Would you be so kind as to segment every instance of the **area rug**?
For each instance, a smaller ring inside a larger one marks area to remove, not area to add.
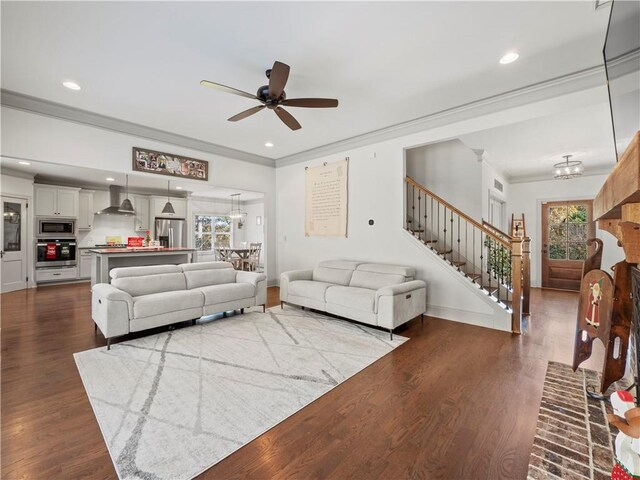
[[[386,332],[292,307],[281,309],[276,307],[264,313],[255,311],[115,344],[110,349],[100,348],[74,354],[76,363],[93,409],[120,479],[188,479],[194,477],[408,340],[395,334],[392,342]]]
[[[614,427],[610,428],[606,415],[611,412],[610,404],[586,397],[585,390],[586,385],[595,386],[600,384],[597,372],[580,368],[574,373],[570,366],[556,362],[549,362],[546,374],[534,441],[528,469],[528,479],[534,480],[551,479],[578,479],[601,480],[609,479],[614,460],[613,443],[618,430]]]

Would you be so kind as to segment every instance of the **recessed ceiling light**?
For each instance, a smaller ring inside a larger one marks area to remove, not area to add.
[[[18,163],[22,165],[31,165],[31,163],[27,161],[19,161]]]
[[[509,64],[515,61],[519,58],[519,54],[517,52],[513,51],[505,54],[500,60],[500,64]]]
[[[75,82],[71,81],[64,81],[63,84],[63,86],[71,90],[76,90],[74,91],[81,90],[81,89],[80,85]]]
[[[271,142],[266,142],[264,145],[269,148],[274,147],[274,144]]]
[[[111,177],[106,177],[106,181],[112,182],[116,180],[115,179]]]
[[[177,191],[178,190],[182,190],[183,187],[179,186],[176,186]]]

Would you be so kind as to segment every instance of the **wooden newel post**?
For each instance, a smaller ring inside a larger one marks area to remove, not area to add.
[[[521,334],[522,306],[523,284],[523,242],[522,238],[513,238],[511,243],[512,247],[511,257],[512,277],[512,332],[514,333]]]
[[[531,242],[529,237],[524,237],[522,245],[522,270],[523,282],[522,289],[523,293],[522,312],[523,315],[530,315],[530,290],[531,282],[530,284],[531,266]]]

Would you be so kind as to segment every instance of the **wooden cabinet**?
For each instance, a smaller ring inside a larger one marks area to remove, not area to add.
[[[79,193],[79,201],[78,230],[87,230],[92,228],[94,215],[94,191],[90,190],[81,190]]]
[[[142,195],[133,195],[131,198],[135,211],[135,231],[142,231],[151,230],[150,219],[150,210],[149,197]]]
[[[91,278],[92,259],[92,255],[89,251],[85,249],[81,249],[79,257],[79,266],[78,279],[87,279]]]
[[[75,188],[36,185],[34,188],[35,192],[35,212],[36,216],[64,217],[77,218],[79,214],[79,189]]]
[[[167,201],[167,197],[152,197],[152,219],[156,217],[169,218],[179,218],[186,219],[187,213],[187,200],[183,198],[171,197],[170,200],[175,212],[174,214],[163,214],[162,211]]]

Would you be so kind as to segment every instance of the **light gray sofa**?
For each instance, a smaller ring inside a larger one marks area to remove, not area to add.
[[[288,303],[326,312],[368,324],[389,329],[391,339],[395,328],[424,313],[426,309],[426,283],[420,280],[414,280],[415,272],[413,268],[403,266],[362,262],[347,260],[329,260],[321,262],[312,270],[301,270],[282,273],[280,279],[280,293],[281,307]]]
[[[99,283],[92,287],[92,318],[107,340],[109,350],[112,338],[134,332],[174,323],[197,319],[203,316],[223,312],[259,305],[266,309],[266,276],[261,273],[236,271],[230,262],[204,262],[187,264],[116,268],[110,270],[111,284]]]

